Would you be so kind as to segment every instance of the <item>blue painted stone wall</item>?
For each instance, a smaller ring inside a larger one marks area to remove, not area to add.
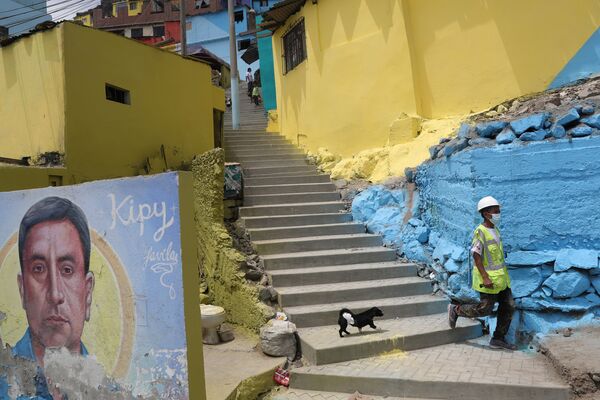
[[[377,186],[367,189],[356,197],[352,206],[354,218],[366,223],[369,231],[382,234],[386,242],[398,248],[398,253],[415,260],[427,262],[436,285],[450,297],[462,301],[476,301],[479,295],[470,288],[472,262],[468,252],[473,230],[482,220],[475,207],[478,200],[487,195],[495,196],[502,204],[501,230],[518,310],[514,317],[511,332],[535,333],[595,322],[600,314],[600,174],[600,137],[597,132],[590,137],[555,139],[537,142],[522,142],[484,147],[471,147],[447,157],[440,157],[419,166],[416,174],[418,209],[413,212],[410,222],[395,215],[394,209],[401,215],[406,212],[406,193],[399,195]]]

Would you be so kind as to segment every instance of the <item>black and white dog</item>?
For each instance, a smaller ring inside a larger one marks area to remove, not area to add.
[[[351,311],[345,308],[340,310],[339,315],[338,323],[340,327],[339,332],[340,337],[343,337],[343,333],[350,334],[346,329],[348,325],[350,325],[358,328],[360,334],[362,328],[368,325],[375,330],[377,328],[374,323],[373,320],[374,317],[381,317],[385,314],[377,307],[373,307],[359,314],[355,314]]]

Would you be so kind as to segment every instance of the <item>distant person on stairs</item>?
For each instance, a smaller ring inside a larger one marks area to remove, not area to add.
[[[252,70],[251,68],[248,68],[245,79],[247,84],[247,88],[248,92],[247,93],[248,97],[252,97],[253,86],[254,86]]]
[[[253,86],[252,99],[256,106],[259,106],[260,104],[260,89],[258,85]]]
[[[475,265],[472,272],[472,288],[480,293],[480,302],[475,304],[448,304],[448,316],[450,328],[455,328],[458,317],[474,318],[492,315],[495,303],[499,304],[497,315],[497,325],[490,343],[490,347],[512,350],[516,350],[516,346],[507,342],[505,337],[509,329],[511,323],[515,305],[510,286],[510,279],[505,262],[502,241],[497,227],[500,221],[500,203],[490,195],[479,200],[477,207],[482,216],[484,221],[475,229],[472,244],[471,251]]]

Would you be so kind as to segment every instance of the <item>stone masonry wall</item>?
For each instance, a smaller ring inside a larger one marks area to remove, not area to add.
[[[227,312],[227,321],[244,326],[256,332],[265,323],[270,311],[267,307],[258,300],[257,288],[247,285],[241,266],[245,262],[245,257],[233,247],[232,240],[223,223],[223,205],[224,153],[222,149],[215,149],[195,157],[193,161],[195,216],[201,273],[208,287],[209,301],[213,304],[223,307]]]

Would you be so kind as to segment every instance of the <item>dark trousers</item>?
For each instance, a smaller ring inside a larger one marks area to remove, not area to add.
[[[515,304],[510,287],[496,294],[480,293],[480,302],[475,304],[459,304],[456,308],[457,315],[462,317],[475,318],[492,315],[495,303],[499,303],[497,315],[497,322],[496,329],[493,335],[494,339],[504,339],[509,329],[512,320],[512,316],[515,309]]]

